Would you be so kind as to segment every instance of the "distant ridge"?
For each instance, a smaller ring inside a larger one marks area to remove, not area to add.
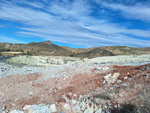
[[[76,57],[87,58],[91,58],[103,56],[107,56],[122,55],[130,55],[134,54],[135,55],[146,54],[150,54],[150,49],[149,47],[145,48],[136,48],[125,46],[114,46],[98,47],[94,47],[86,49],[84,48],[79,48],[75,49],[64,46],[59,46],[55,44],[48,40],[48,41],[36,43],[35,42],[31,42],[27,44],[18,44],[4,43],[0,43],[0,54],[4,52],[12,52],[10,51],[17,52],[22,52],[22,54],[29,55],[34,55],[39,56],[37,55],[50,56],[67,56]]]

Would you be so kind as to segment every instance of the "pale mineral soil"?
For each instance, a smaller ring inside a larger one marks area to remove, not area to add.
[[[121,105],[126,102],[130,102],[135,103],[140,99],[140,94],[143,88],[145,88],[150,81],[150,64],[147,64],[150,61],[146,60],[142,60],[145,65],[141,65],[143,62],[135,62],[139,65],[133,66],[134,65],[122,66],[120,62],[118,66],[114,63],[102,64],[97,61],[104,58],[94,58],[93,62],[89,60],[82,62],[81,61],[74,63],[68,63],[68,65],[64,64],[61,66],[36,67],[32,66],[27,66],[17,67],[12,65],[6,64],[3,62],[0,67],[1,68],[0,89],[0,110],[5,106],[7,110],[12,111],[10,110],[18,109],[22,110],[25,105],[30,105],[43,103],[47,105],[53,102],[56,104],[58,113],[62,111],[65,113],[72,113],[71,107],[72,109],[73,105],[68,101],[64,97],[64,96],[71,100],[77,100],[82,95],[87,95],[92,97],[98,94],[103,94],[107,95],[112,99],[108,101],[113,105],[117,105],[117,104]],[[69,103],[70,109],[66,109],[62,106],[66,103]],[[147,55],[142,58],[144,59],[148,59],[150,55]],[[98,105],[104,104],[102,100],[101,102],[97,102]],[[117,72],[118,76],[113,78],[113,75]],[[110,73],[112,77],[105,79]]]

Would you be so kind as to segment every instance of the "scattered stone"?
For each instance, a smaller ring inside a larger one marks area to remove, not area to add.
[[[103,112],[102,108],[100,108],[94,113],[103,113]]]
[[[119,86],[127,87],[127,84],[125,83],[124,83]]]
[[[125,96],[122,94],[117,95],[120,97],[121,97]]]
[[[121,83],[122,81],[121,80],[117,80],[116,83]]]
[[[9,113],[25,113],[22,111],[18,110],[14,110]]]
[[[50,109],[46,106],[44,104],[41,104],[37,105],[26,105],[23,109],[23,110],[28,112],[29,113],[51,113]]]
[[[126,80],[129,78],[127,77],[122,78],[125,80]]]
[[[32,96],[34,94],[31,92],[29,92],[29,96]]]
[[[106,83],[114,83],[116,81],[120,74],[118,73],[114,73],[112,77],[111,74],[112,73],[108,74],[105,76],[104,75],[104,79],[108,82]]]
[[[92,109],[88,107],[84,112],[85,113],[93,113],[93,110]]]
[[[76,100],[72,100],[72,104],[74,105],[78,102]]]
[[[81,113],[81,109],[79,105],[76,105],[72,107],[72,111],[75,113]]]
[[[70,109],[71,108],[69,104],[67,104],[67,103],[62,106],[66,109]]]
[[[50,108],[51,112],[57,112],[56,106],[57,105],[53,104],[49,106],[51,107]]]

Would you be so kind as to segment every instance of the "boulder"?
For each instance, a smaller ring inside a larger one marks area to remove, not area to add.
[[[46,106],[44,104],[41,104],[37,105],[27,105],[22,109],[28,112],[29,113],[51,113],[50,109]]]

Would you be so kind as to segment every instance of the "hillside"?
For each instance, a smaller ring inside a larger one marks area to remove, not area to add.
[[[106,56],[123,55],[131,55],[150,54],[150,47],[144,48],[136,48],[124,46],[114,46],[98,47],[94,47],[86,49],[87,48],[75,48],[77,49],[67,47],[65,46],[60,46],[56,45],[49,41],[44,41],[46,42],[41,42],[37,43],[33,42],[26,44],[18,44],[4,43],[0,43],[0,51],[1,55],[6,56],[13,56],[19,54],[29,55],[33,55],[38,56],[38,55],[51,56],[69,56],[74,57],[89,58],[93,58],[102,56]],[[17,52],[19,53],[16,53]]]
[[[104,49],[98,48],[94,48],[96,49],[93,49],[87,52],[79,53],[75,54],[76,57],[80,57],[85,58],[85,57],[89,58],[93,58],[101,56],[114,56],[114,54],[109,51],[108,51]]]
[[[50,55],[55,56],[68,56],[73,53],[71,53],[71,52],[61,47],[54,44],[49,41],[44,41],[46,42],[40,42],[38,43],[32,42],[28,44],[14,44],[4,43],[0,43],[0,49],[6,51],[20,51],[24,53],[24,54],[37,55],[43,55],[52,56]]]
[[[145,48],[136,48],[125,46],[107,46],[105,47],[100,47],[98,48],[102,48],[111,52],[116,55],[130,55],[134,54],[138,55],[143,54],[149,54],[150,52],[150,48],[149,47]]]

